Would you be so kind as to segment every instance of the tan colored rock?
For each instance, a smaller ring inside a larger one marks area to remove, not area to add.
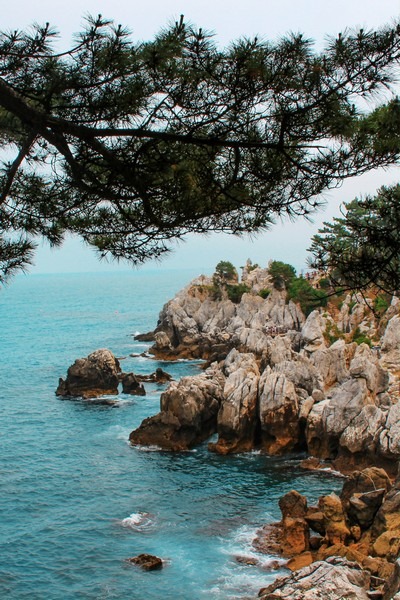
[[[314,560],[312,553],[308,551],[297,556],[293,557],[286,563],[286,567],[292,571],[296,571],[312,564]]]
[[[399,557],[400,551],[400,528],[395,530],[390,530],[383,533],[377,538],[373,544],[373,551],[376,556],[380,557],[385,558],[390,561],[394,561]]]
[[[387,493],[391,487],[391,482],[385,470],[377,467],[370,467],[360,471],[355,471],[348,477],[344,483],[340,496],[344,510],[347,511],[349,507],[349,499],[355,494],[361,494],[367,492],[383,489]]]
[[[309,526],[303,518],[295,518],[287,517],[283,519],[282,524],[281,552],[283,557],[291,557],[300,554],[309,549]]]
[[[302,518],[306,515],[307,509],[307,498],[295,490],[292,490],[280,498],[279,503],[279,507],[281,511],[282,515],[282,519],[285,519],[287,517],[298,518]]]
[[[345,516],[340,498],[336,494],[332,493],[332,494],[324,496],[319,499],[319,507],[324,516],[325,530],[325,538],[329,545],[344,544],[350,536],[350,532],[346,524]]]

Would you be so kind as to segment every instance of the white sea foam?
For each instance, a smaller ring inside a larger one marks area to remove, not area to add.
[[[127,517],[120,521],[120,526],[128,528],[138,531],[144,530],[150,527],[154,524],[154,520],[151,517],[150,513],[142,512],[136,512],[138,513],[133,513]]]

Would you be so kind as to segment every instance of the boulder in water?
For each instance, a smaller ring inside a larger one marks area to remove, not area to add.
[[[121,370],[118,359],[107,349],[99,349],[84,358],[77,359],[68,369],[66,380],[60,378],[58,387],[55,395],[69,397],[76,397],[91,398],[111,394],[117,394],[119,381]]]

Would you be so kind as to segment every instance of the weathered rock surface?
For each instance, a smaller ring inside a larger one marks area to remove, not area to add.
[[[254,355],[240,353],[233,349],[224,362],[224,373],[226,377],[220,408],[218,414],[218,428],[219,438],[217,443],[210,448],[218,453],[225,454],[230,452],[247,451],[254,447],[255,437],[257,402],[259,371]]]
[[[275,554],[280,557],[291,557],[286,566],[296,575],[278,580],[259,594],[264,598],[350,598],[377,597],[389,600],[399,590],[400,582],[399,560],[400,550],[400,476],[392,486],[384,469],[373,467],[355,473],[345,482],[340,497],[333,493],[320,498],[317,507],[307,507],[307,499],[293,490],[281,498],[279,504],[283,519],[278,523],[269,524],[260,530],[254,544],[259,551]],[[304,586],[303,574],[314,573],[314,569],[304,570],[304,566],[321,567],[320,561],[325,564],[322,571],[329,580],[321,585],[313,580],[316,585],[314,591]],[[347,574],[348,561],[352,562],[352,568],[358,574],[348,587]],[[342,588],[339,596],[332,595],[334,588],[328,587],[334,582],[341,582]],[[339,572],[324,571],[326,564],[336,564]],[[308,528],[316,532],[319,536],[310,536]]]
[[[259,411],[261,444],[264,449],[272,454],[278,454],[295,449],[299,445],[300,429],[298,416],[299,406],[298,399],[294,384],[283,374],[274,372],[268,367],[263,373],[260,379],[259,390]]]
[[[286,577],[279,578],[271,585],[260,591],[259,597],[264,600],[277,600],[281,598],[289,600],[320,600],[324,599],[335,600],[368,600],[369,596],[367,592],[369,588],[370,576],[368,572],[362,569],[355,563],[342,558],[332,557],[325,561],[321,561],[299,570]]]
[[[119,362],[109,350],[105,349],[99,349],[92,353],[86,358],[77,359],[72,366],[69,367],[66,379],[60,378],[59,385],[56,391],[57,395],[62,396],[91,398],[107,394],[117,394],[120,374],[121,370]]]
[[[130,442],[134,445],[154,445],[163,449],[179,451],[186,450],[206,439],[216,431],[218,411],[223,397],[223,390],[225,379],[221,372],[213,368],[209,368],[206,372],[194,377],[184,377],[178,382],[172,382],[167,391],[161,395],[160,404],[160,412],[155,416],[145,419],[139,427],[130,434]]]
[[[162,569],[163,565],[162,559],[156,556],[144,553],[134,557],[126,559],[129,563],[134,564],[140,567],[144,570],[149,571]]]
[[[120,378],[122,385],[122,393],[134,395],[138,395],[142,396],[146,395],[144,387],[134,373],[125,373],[120,376]]]
[[[340,309],[313,310],[306,320],[297,303],[287,302],[285,290],[275,289],[267,270],[245,266],[242,279],[249,289],[238,302],[233,303],[223,289],[216,298],[213,278],[199,277],[163,307],[157,328],[154,333],[155,343],[151,351],[159,358],[202,358],[219,362],[214,371],[224,381],[217,421],[218,442],[209,448],[221,452],[240,452],[258,447],[273,455],[302,449],[319,459],[333,461],[335,467],[349,472],[358,466],[376,464],[394,472],[396,462],[400,457],[400,302],[394,301],[379,324],[369,309],[367,301],[359,294],[346,297]],[[383,333],[381,346],[370,347],[364,343],[359,345],[353,340],[356,330],[366,335],[377,336]],[[167,417],[165,411],[156,418],[161,427],[171,426],[172,412]],[[269,289],[269,295],[265,300],[258,292]],[[176,407],[173,418],[181,421]],[[195,436],[201,441],[207,436],[203,435]],[[154,420],[151,431],[156,432]],[[187,411],[183,401],[182,412]]]

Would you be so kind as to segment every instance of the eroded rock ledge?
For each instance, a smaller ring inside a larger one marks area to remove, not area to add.
[[[298,304],[286,301],[286,291],[275,289],[266,268],[244,269],[243,283],[249,288],[238,302],[232,302],[225,294],[215,300],[211,278],[197,278],[164,307],[154,334],[155,343],[150,350],[157,358],[169,359],[178,357],[216,359],[203,375],[184,379],[162,395],[160,413],[144,422],[131,436],[131,443],[156,444],[165,449],[183,450],[201,442],[214,432],[218,433],[218,442],[209,445],[211,450],[222,453],[239,452],[259,448],[271,454],[280,454],[301,450],[320,459],[332,461],[336,468],[347,471],[373,464],[383,467],[394,475],[400,455],[400,415],[399,392],[400,354],[400,302],[395,297],[385,314],[377,319],[361,296],[345,296],[341,303],[312,311],[306,319]],[[361,338],[370,343],[359,343]]]
[[[279,501],[283,519],[278,523],[266,525],[259,533],[254,543],[255,547],[262,552],[272,553],[288,559],[287,566],[295,574],[282,577],[260,592],[260,597],[265,599],[290,598],[386,598],[392,598],[398,592],[400,571],[398,561],[400,549],[400,475],[392,485],[384,470],[373,467],[360,471],[355,471],[345,483],[340,496],[332,494],[320,498],[317,506],[307,506],[307,498],[292,490]]]

